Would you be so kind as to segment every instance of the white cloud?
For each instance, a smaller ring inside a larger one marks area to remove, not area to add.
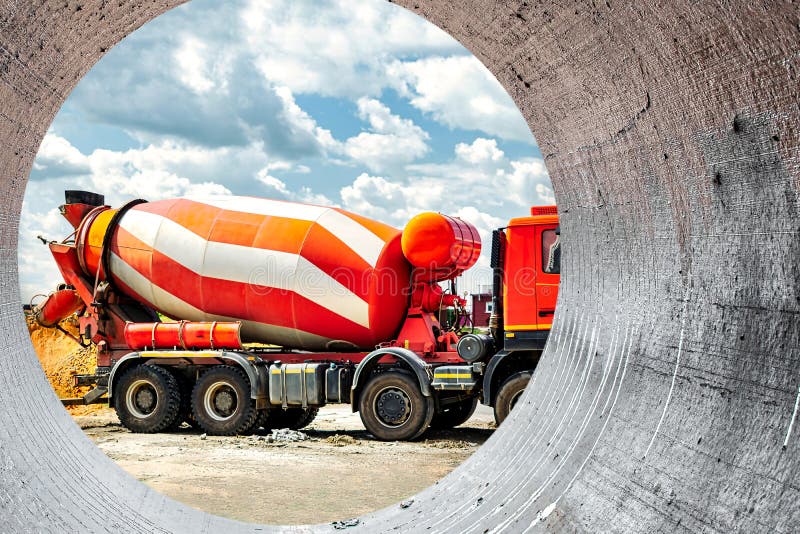
[[[535,185],[535,190],[537,194],[544,204],[548,204],[548,205],[556,203],[554,193],[551,187],[549,187],[542,183],[540,183]]]
[[[396,61],[387,69],[391,82],[400,93],[410,99],[411,104],[436,120],[452,128],[482,131],[490,135],[506,139],[532,143],[533,139],[529,129],[520,112],[510,97],[499,83],[479,60],[473,56],[452,56],[448,57],[429,57],[413,61]]]
[[[258,173],[258,180],[264,184],[268,189],[284,198],[288,198],[291,194],[284,182],[278,178],[267,174],[266,169],[263,170]]]
[[[296,93],[314,93],[326,96],[342,97],[377,96],[387,84],[385,70],[388,63],[399,58],[417,57],[421,54],[466,54],[465,49],[443,31],[413,13],[387,2],[370,1],[353,3],[347,0],[269,2],[251,0],[241,12],[242,31],[246,45],[252,50],[261,51],[256,62],[261,73],[273,83],[289,87]]]
[[[489,243],[492,231],[507,224],[508,220],[480,211],[476,206],[465,206],[456,210],[450,214],[463,219],[474,225],[479,232],[483,243]]]
[[[48,133],[43,140],[34,163],[34,170],[37,177],[44,178],[51,178],[59,176],[83,174],[89,172],[89,165],[88,158],[61,136]]]
[[[461,218],[475,226],[479,233],[483,245],[482,254],[476,266],[466,273],[461,283],[461,288],[475,291],[491,282],[491,271],[489,267],[489,256],[492,230],[507,225],[507,219],[489,213],[481,196],[485,192],[479,192],[472,188],[463,188],[453,185],[453,180],[432,178],[416,178],[401,182],[391,181],[383,177],[361,174],[352,183],[341,190],[342,206],[350,211],[388,223],[402,229],[410,218],[424,211],[435,211]]]
[[[215,87],[215,83],[211,76],[209,69],[208,60],[209,56],[208,45],[197,38],[193,36],[187,36],[174,54],[174,58],[177,64],[179,70],[178,77],[181,82],[196,93],[201,94],[206,93]]]
[[[358,116],[369,123],[371,131],[362,133],[346,140],[342,150],[351,158],[366,165],[369,169],[379,172],[409,163],[424,156],[429,150],[427,143],[429,136],[423,129],[416,125],[409,119],[404,119],[391,113],[390,109],[377,100],[362,97],[358,102]]]
[[[479,262],[465,277],[463,287],[475,290],[491,282],[488,257],[490,248],[492,230],[506,225],[511,217],[527,215],[529,206],[554,203],[544,162],[536,158],[509,159],[498,146],[495,139],[477,138],[471,143],[459,143],[454,148],[452,160],[442,163],[413,164],[405,167],[405,177],[398,180],[382,176],[372,176],[365,173],[356,177],[352,183],[342,188],[340,192],[343,208],[401,227],[413,216],[424,211],[436,211],[462,218],[475,226],[481,237],[483,249]]]
[[[397,211],[404,210],[407,204],[407,197],[408,189],[402,184],[391,182],[382,177],[362,173],[349,185],[342,188],[340,193],[343,205],[347,209],[362,215],[386,221],[390,218],[398,218]]]
[[[241,14],[242,28],[245,43],[256,52],[254,61],[260,73],[273,84],[290,88],[292,92],[354,99],[379,95],[387,88],[393,88],[433,119],[450,127],[481,131],[501,138],[532,143],[532,137],[516,106],[497,80],[480,62],[446,33],[419,17],[390,3],[374,2],[353,3],[343,0],[312,2],[263,2],[251,0]]]
[[[498,176],[507,185],[511,200],[522,206],[530,206],[534,191],[538,196],[538,200],[547,203],[554,203],[554,200],[548,174],[542,159],[531,158],[529,159],[510,162],[510,170],[501,170]]]
[[[480,164],[490,162],[498,162],[502,160],[504,156],[504,152],[498,148],[496,140],[492,139],[477,138],[470,144],[462,143],[458,143],[455,148],[455,153],[458,158],[469,163],[476,164]]]
[[[277,87],[273,90],[283,104],[282,114],[285,118],[288,125],[294,136],[300,137],[304,135],[314,139],[322,149],[328,149],[335,148],[337,144],[329,130],[319,127],[314,119],[297,105],[291,90],[287,87]]]
[[[151,145],[144,148],[121,151],[98,149],[88,156],[91,171],[90,178],[91,189],[106,193],[108,203],[117,204],[133,197],[153,200],[188,195],[198,196],[203,193],[226,194],[232,193],[226,186],[215,181],[214,175],[230,180],[230,162],[238,160],[242,162],[250,160],[250,167],[263,161],[256,150],[226,148],[210,149],[173,142],[165,142],[159,145]]]
[[[316,193],[310,188],[306,186],[301,186],[298,191],[291,190],[283,180],[269,174],[270,170],[275,170],[286,171],[296,169],[292,165],[288,165],[283,162],[278,162],[270,164],[259,172],[257,176],[259,181],[267,188],[267,196],[271,197],[276,196],[288,200],[305,203],[321,205],[333,205],[333,202],[323,194]],[[303,169],[301,165],[299,169],[301,173]]]
[[[322,194],[316,193],[309,187],[303,185],[294,196],[295,200],[300,202],[325,206],[339,206],[326,196]]]

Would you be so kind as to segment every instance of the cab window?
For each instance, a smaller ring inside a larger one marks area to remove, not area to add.
[[[556,233],[555,229],[551,230],[546,230],[542,232],[542,269],[544,273],[553,274],[560,274],[560,236]]]

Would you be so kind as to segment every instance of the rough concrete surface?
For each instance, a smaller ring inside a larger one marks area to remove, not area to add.
[[[551,173],[562,218],[565,263],[558,311],[549,346],[519,410],[464,464],[405,507],[396,505],[346,524],[274,528],[285,532],[334,531],[338,526],[355,532],[690,531],[794,532],[800,529],[800,421],[796,412],[800,380],[800,202],[799,108],[800,24],[797,1],[761,1],[583,2],[404,0],[402,4],[446,29],[474,52],[504,84],[532,126]],[[0,241],[2,248],[0,339],[0,531],[248,532],[269,530],[203,514],[172,501],[128,477],[92,444],[59,406],[32,351],[20,308],[16,271],[17,222],[25,182],[40,141],[67,93],[104,52],[127,34],[176,3],[162,0],[76,1],[1,0],[0,5]]]

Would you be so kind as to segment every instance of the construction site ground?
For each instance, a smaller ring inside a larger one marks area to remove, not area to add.
[[[261,430],[258,435],[229,437],[206,436],[199,431],[184,427],[173,433],[153,434],[133,434],[120,425],[114,411],[107,408],[73,417],[97,446],[131,475],[158,491],[183,503],[219,515],[244,521],[272,524],[299,524],[331,522],[349,518],[403,501],[443,477],[473,453],[492,433],[494,426],[491,410],[481,406],[467,423],[453,430],[429,432],[417,442],[381,442],[371,439],[363,429],[359,416],[344,405],[323,407],[314,423],[301,431],[309,438],[302,441],[283,441],[294,438],[294,433],[279,434],[274,440],[271,433]]]

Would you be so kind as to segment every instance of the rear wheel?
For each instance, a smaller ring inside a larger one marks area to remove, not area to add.
[[[367,382],[361,394],[359,404],[361,419],[367,430],[378,439],[383,441],[412,440],[420,436],[429,426],[434,413],[433,399],[423,395],[415,378],[404,373],[394,372],[385,372],[374,376]]]
[[[250,386],[248,378],[241,369],[231,366],[221,365],[210,369],[201,376],[194,387],[192,395],[192,411],[199,426],[207,433],[213,435],[233,435],[247,433],[253,430],[257,415],[255,403],[250,397]]]
[[[289,428],[294,430],[298,430],[306,427],[312,422],[318,413],[318,408],[289,408],[284,410],[279,407],[265,412],[264,420],[261,425],[269,429],[274,429]]]
[[[516,404],[530,381],[531,374],[528,372],[520,372],[509,377],[501,386],[496,397],[494,409],[495,420],[498,426],[504,421]]]
[[[465,423],[473,414],[477,408],[478,400],[477,396],[469,399],[463,400],[456,403],[445,406],[442,411],[436,413],[431,421],[430,428],[435,429],[450,429]]]
[[[180,393],[180,404],[178,416],[170,429],[177,430],[183,423],[187,423],[189,427],[197,428],[197,423],[192,413],[191,399],[194,382],[185,374],[174,369],[171,373],[175,378],[178,384]]]
[[[135,366],[124,373],[120,378],[115,387],[114,398],[114,407],[123,426],[136,433],[152,433],[164,431],[172,426],[178,418],[181,400],[179,385],[173,375],[165,369],[157,366],[144,364]]]

